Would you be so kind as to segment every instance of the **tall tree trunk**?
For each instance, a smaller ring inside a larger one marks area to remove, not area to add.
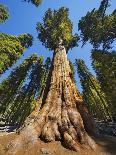
[[[55,50],[52,62],[51,70],[47,81],[46,87],[42,96],[40,99],[40,105],[38,111],[37,110],[32,113],[26,120],[22,128],[20,128],[19,132],[20,144],[22,140],[22,144],[23,146],[24,136],[30,142],[38,140],[39,137],[43,140],[48,142],[58,140],[62,142],[66,147],[76,151],[80,149],[81,145],[79,144],[82,144],[82,146],[89,146],[94,149],[95,145],[95,144],[88,134],[88,133],[91,134],[95,132],[94,124],[82,99],[79,93],[76,88],[75,84],[70,77],[71,73],[69,62],[67,59],[66,51],[64,46],[59,45],[59,47]],[[19,141],[18,139],[18,143],[15,142],[13,146],[18,148]]]

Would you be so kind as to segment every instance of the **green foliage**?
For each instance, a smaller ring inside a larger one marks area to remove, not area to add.
[[[37,7],[41,4],[42,0],[23,0],[29,3],[30,2]]]
[[[9,17],[9,15],[7,7],[2,4],[0,4],[0,23],[2,23],[6,21]]]
[[[110,110],[106,101],[106,99],[105,95],[101,90],[101,88],[99,83],[97,79],[90,73],[83,60],[79,59],[77,61],[76,59],[77,70],[80,78],[81,84],[83,91],[83,98],[88,107],[89,111],[95,116],[93,117],[97,117],[98,119],[102,119],[106,120],[108,118],[105,116],[109,116],[110,118],[110,112],[109,112]]]
[[[18,91],[16,96],[11,105],[9,109],[11,110],[6,112],[7,116],[8,115],[7,120],[9,122],[15,124],[13,123],[17,123],[19,124],[23,123],[27,116],[31,113],[34,108],[34,104],[35,98],[37,98],[41,91],[44,77],[44,72],[45,70],[43,64],[43,57],[40,57],[32,68],[29,78],[28,77],[29,82],[27,85],[27,83]],[[21,112],[21,116],[20,114]],[[9,116],[8,114],[9,113]]]
[[[93,9],[92,11],[87,13],[86,16],[82,17],[78,25],[80,31],[81,29],[81,37],[83,42],[83,46],[88,40],[93,46],[93,47],[97,49],[98,48],[102,45],[103,49],[110,49],[112,44],[116,37],[116,10],[113,11],[110,15],[106,15],[105,12],[108,6],[109,6],[108,1],[109,0],[102,0],[101,4],[98,10]]]
[[[31,45],[32,47],[33,37],[29,34],[21,34],[23,35],[19,35],[18,38],[19,39],[22,46],[26,48],[30,47]]]
[[[2,33],[0,33],[0,74],[2,74],[4,72],[15,63],[18,58],[23,54],[24,49],[32,45],[32,36],[28,34],[23,34],[19,36],[15,36]]]
[[[72,34],[72,30],[73,26],[69,18],[69,10],[66,8],[63,7],[58,10],[55,10],[53,11],[50,9],[47,10],[43,19],[43,23],[38,23],[37,25],[38,37],[45,47],[51,49],[49,50],[54,50],[56,49],[58,45],[59,39],[61,39],[63,40],[63,44],[67,49],[67,50],[76,46],[77,46],[77,42],[79,39],[79,38],[76,33],[75,35]]]
[[[109,0],[102,0],[99,8],[98,11],[99,16],[102,18],[105,16],[106,9],[110,6],[109,4]]]
[[[35,102],[36,104],[38,98],[42,93],[45,87],[45,84],[47,79],[51,64],[51,59],[49,58],[46,59],[45,64],[43,62],[43,57],[36,58],[38,57],[35,55],[33,55],[31,60],[33,60],[32,62],[34,63],[30,64],[30,69],[28,65],[28,72],[26,72],[27,68],[26,66],[25,75],[24,77],[24,71],[23,71],[20,66],[19,69],[14,72],[18,71],[17,72],[17,75],[16,73],[11,76],[12,77],[10,81],[9,80],[8,78],[7,82],[8,81],[7,83],[3,82],[1,86],[1,96],[2,102],[1,107],[3,115],[7,123],[18,124],[22,124],[26,118],[34,109],[36,105]],[[6,92],[5,91],[5,90],[6,84],[8,88]],[[18,83],[17,88],[16,85],[14,86],[15,83]],[[27,64],[26,61],[27,63],[26,59],[24,64]],[[20,74],[22,73],[23,75],[19,75],[20,72]],[[20,79],[20,84],[19,82]]]
[[[95,69],[99,82],[100,80],[101,87],[105,94],[107,99],[107,101],[112,110],[112,114],[115,115],[116,115],[116,52],[114,51],[110,53],[110,52],[99,50],[93,50],[92,53],[92,63],[94,69]]]
[[[27,75],[33,64],[37,59],[37,55],[35,54],[32,55],[32,56],[26,59],[21,63],[23,64],[21,64],[14,69],[11,73],[0,85],[0,115],[1,113],[3,114],[10,103],[13,101],[18,90],[22,87],[23,83],[24,82]]]

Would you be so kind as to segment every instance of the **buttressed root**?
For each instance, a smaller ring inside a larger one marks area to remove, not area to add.
[[[38,139],[39,138],[47,142],[49,142],[57,140],[62,142],[65,147],[73,150],[78,151],[82,148],[85,147],[95,149],[95,143],[93,139],[88,135],[88,132],[92,133],[92,130],[95,130],[93,121],[92,120],[85,105],[82,100],[82,98],[76,88],[75,84],[71,78],[70,75],[71,71],[69,63],[64,46],[61,47],[55,51],[51,68],[46,87],[44,91],[43,96],[41,100],[41,105],[38,110],[38,111],[34,112],[26,119],[24,124],[20,131],[19,137],[15,141],[16,144],[12,146],[16,148],[17,148],[21,146],[24,146],[24,143],[35,143]]]

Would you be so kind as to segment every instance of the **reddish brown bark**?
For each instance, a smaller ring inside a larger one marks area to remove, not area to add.
[[[39,101],[39,106],[38,110],[34,111],[26,120],[22,128],[20,128],[18,140],[14,141],[13,148],[17,148],[24,144],[24,139],[32,143],[36,142],[40,137],[43,140],[48,142],[58,140],[62,142],[66,147],[71,149],[77,151],[82,147],[84,146],[94,148],[95,144],[88,134],[89,133],[94,133],[94,125],[92,120],[84,103],[83,102],[82,98],[76,88],[75,84],[72,80],[70,76],[71,71],[69,63],[64,46],[59,45],[59,47],[55,50],[53,58],[53,60],[49,77],[46,86],[45,90],[42,96]]]

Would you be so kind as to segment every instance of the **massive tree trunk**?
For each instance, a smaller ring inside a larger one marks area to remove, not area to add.
[[[30,142],[34,142],[38,140],[38,138],[40,138],[45,141],[48,142],[57,140],[62,142],[66,147],[76,151],[80,149],[82,145],[83,146],[89,146],[94,149],[95,145],[95,144],[88,134],[93,134],[94,132],[94,124],[80,95],[76,88],[75,84],[71,78],[71,71],[70,67],[69,62],[67,59],[66,51],[64,46],[60,45],[59,46],[55,51],[54,54],[51,68],[44,93],[42,93],[42,96],[38,102],[39,102],[39,106],[38,110],[34,111],[26,120],[21,129],[20,127],[19,133],[19,137],[16,144],[16,140],[13,146],[18,148],[19,146],[23,145],[24,139],[25,138]]]

